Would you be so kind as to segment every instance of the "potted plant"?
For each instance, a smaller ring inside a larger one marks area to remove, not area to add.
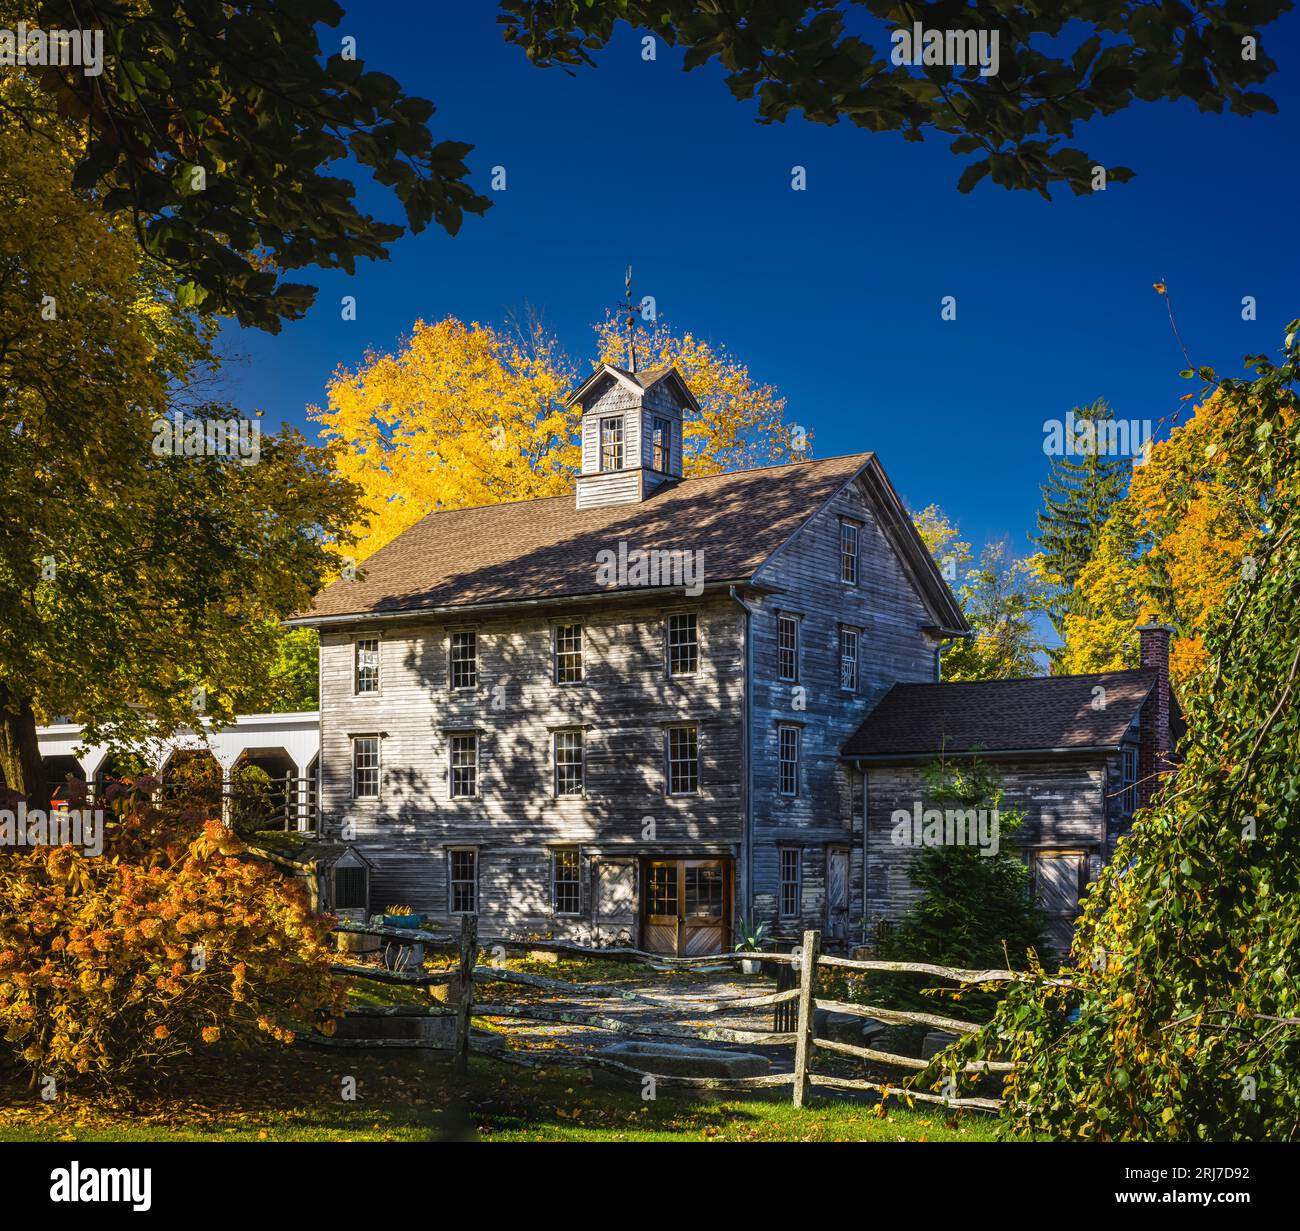
[[[410,906],[402,905],[389,905],[385,909],[382,919],[382,925],[388,927],[416,929],[422,925],[423,917],[415,912]]]
[[[735,946],[734,952],[756,955],[743,957],[741,961],[742,972],[747,975],[755,975],[761,973],[762,965],[761,955],[768,942],[765,923],[754,924],[750,921],[742,919],[738,926],[738,942]]]
[[[392,970],[415,970],[422,965],[425,953],[424,944],[390,939],[385,940],[383,955],[384,966]],[[420,928],[424,917],[416,913],[411,907],[403,905],[388,905],[380,918],[381,926],[414,930]]]

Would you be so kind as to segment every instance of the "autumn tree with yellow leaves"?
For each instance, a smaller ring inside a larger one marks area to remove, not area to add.
[[[356,558],[363,560],[433,510],[554,496],[570,491],[579,468],[578,411],[566,404],[582,373],[535,319],[513,329],[449,318],[431,324],[420,320],[392,353],[369,352],[356,368],[338,368],[329,384],[327,406],[309,408],[325,439],[340,446],[339,470],[366,491],[366,516],[358,520]],[[788,461],[807,453],[808,437],[785,420],[785,401],[772,386],[753,379],[747,366],[715,343],[659,325],[633,331],[639,371],[676,364],[703,411],[688,417],[684,426],[684,469],[687,477]],[[612,317],[596,326],[596,351],[603,360],[625,367],[628,339]]]
[[[1186,681],[1205,664],[1203,633],[1208,620],[1242,580],[1252,580],[1254,550],[1266,528],[1267,510],[1226,478],[1220,449],[1242,413],[1242,399],[1228,400],[1217,390],[1197,407],[1190,419],[1151,447],[1147,461],[1134,469],[1127,497],[1114,506],[1091,558],[1078,575],[1078,611],[1066,617],[1066,639],[1060,669],[1070,672],[1097,671],[1137,665],[1137,625],[1154,617],[1177,630],[1171,645],[1171,674],[1176,681]]]

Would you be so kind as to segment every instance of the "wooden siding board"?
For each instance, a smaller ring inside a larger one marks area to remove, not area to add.
[[[840,749],[874,703],[896,681],[931,682],[935,677],[935,643],[922,631],[932,620],[914,585],[880,527],[876,514],[860,484],[852,483],[805,524],[755,578],[777,592],[754,601],[753,734],[753,868],[754,914],[770,923],[779,937],[793,940],[802,928],[823,926],[826,844],[849,845],[851,924],[862,914],[860,835],[854,838],[854,780],[858,774],[839,760]],[[776,919],[779,871],[776,843],[804,842],[804,905],[799,920]],[[800,795],[793,800],[779,795],[778,723],[802,723]],[[780,681],[778,663],[778,615],[784,611],[801,617],[799,687]],[[839,626],[860,628],[858,692],[849,695],[839,689]],[[840,582],[840,518],[859,522],[859,583],[851,587]]]
[[[549,910],[549,846],[560,843],[650,853],[705,851],[738,852],[743,835],[743,633],[740,607],[726,599],[704,598],[694,602],[648,600],[644,607],[614,611],[582,607],[570,616],[513,615],[478,620],[479,683],[473,691],[448,689],[449,633],[464,623],[416,623],[322,634],[322,815],[333,830],[347,821],[355,846],[373,860],[372,910],[398,900],[436,918],[447,918],[446,848],[459,845],[479,847],[481,912],[485,934],[544,930],[577,937],[590,934],[590,898],[585,920],[555,918]],[[700,729],[700,794],[667,798],[663,792],[663,728],[672,721],[695,721]],[[586,728],[586,796],[556,799],[552,791],[552,732],[570,724]],[[663,628],[668,610],[696,612],[701,644],[696,676],[664,678]],[[480,732],[479,797],[450,799],[447,766],[448,731],[472,728]],[[552,627],[568,617],[584,621],[584,682],[573,686],[552,683]],[[351,734],[382,732],[380,801],[351,800]],[[380,637],[381,691],[375,695],[352,695],[353,637]],[[654,818],[653,838],[642,836],[645,817]]]
[[[1065,848],[1100,854],[1105,844],[1105,809],[1103,792],[1106,770],[1105,758],[1079,758],[1069,761],[989,762],[1003,782],[1002,811],[1016,810],[1025,814],[1025,823],[1015,836],[1015,846],[1024,851],[1043,848]],[[867,870],[865,915],[897,921],[920,896],[907,873],[916,848],[896,845],[892,840],[894,811],[911,811],[919,800],[923,808],[940,806],[927,793],[924,766],[873,766],[866,775]]]

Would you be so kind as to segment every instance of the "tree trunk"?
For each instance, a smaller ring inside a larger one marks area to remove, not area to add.
[[[48,804],[44,767],[40,757],[35,718],[30,699],[14,697],[7,685],[0,683],[0,769],[3,773],[5,785],[25,796],[30,808],[45,808]]]

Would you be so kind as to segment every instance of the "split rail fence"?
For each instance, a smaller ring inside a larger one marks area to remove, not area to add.
[[[455,994],[444,1014],[456,1017],[451,1054],[457,1071],[465,1071],[471,1050],[473,1018],[504,1018],[566,1024],[622,1036],[757,1046],[793,1046],[794,1072],[744,1077],[701,1077],[656,1074],[610,1058],[574,1052],[565,1054],[564,1063],[595,1067],[653,1079],[657,1085],[698,1090],[739,1090],[791,1086],[794,1107],[806,1106],[814,1086],[993,1112],[1001,1108],[1001,1098],[945,1096],[888,1082],[838,1076],[816,1068],[818,1054],[845,1056],[873,1065],[920,1072],[934,1062],[816,1036],[816,1010],[875,1020],[886,1025],[918,1025],[960,1036],[978,1032],[978,1024],[935,1013],[827,999],[817,996],[818,973],[825,970],[927,975],[967,987],[999,985],[1028,978],[1025,973],[998,969],[974,970],[933,964],[849,958],[821,953],[821,932],[807,930],[794,953],[763,953],[763,961],[783,963],[794,971],[794,985],[772,993],[707,1001],[692,999],[682,1010],[690,1019],[753,1009],[773,1009],[778,1030],[760,1031],[648,1021],[533,1003],[480,998],[476,993],[490,985],[512,985],[548,992],[663,1006],[660,1001],[619,986],[572,983],[478,962],[477,917],[465,914],[458,939],[417,930],[340,922],[335,932],[378,936],[389,942],[457,953],[456,968],[442,971],[388,969],[356,963],[338,963],[332,968],[336,974],[406,986],[454,985]],[[593,948],[566,941],[491,940],[484,946],[641,963],[663,971],[732,964],[758,955],[741,952],[680,959],[627,947]],[[1014,1067],[1006,1061],[974,1061],[961,1066],[965,1074],[1006,1074]],[[507,1052],[493,1058],[520,1065],[542,1065],[523,1054]],[[404,1040],[377,1043],[381,1046],[423,1046]],[[370,1009],[373,1014],[401,1013],[407,1010]],[[551,1055],[544,1065],[553,1068],[558,1061]]]

